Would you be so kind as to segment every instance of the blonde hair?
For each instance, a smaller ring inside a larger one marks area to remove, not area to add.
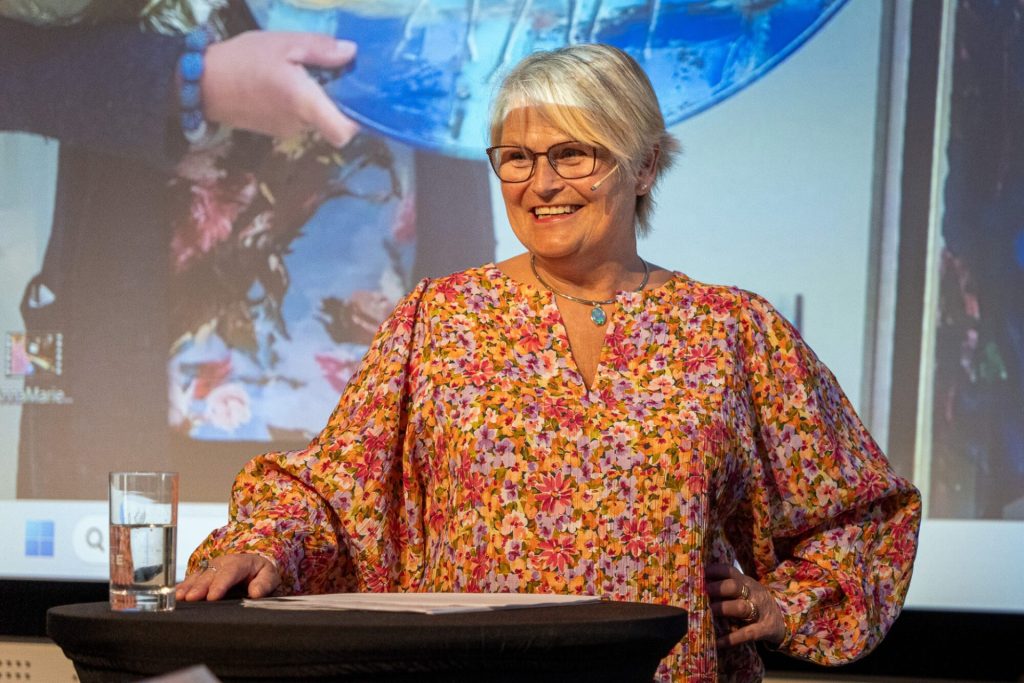
[[[646,74],[634,59],[618,48],[601,44],[580,44],[528,55],[505,77],[492,105],[490,124],[491,145],[499,144],[505,119],[512,110],[522,107],[539,107],[550,122],[578,141],[607,149],[622,171],[635,178],[649,162],[651,154],[657,154],[654,176],[649,193],[637,196],[634,227],[638,236],[648,234],[654,206],[653,191],[662,173],[672,165],[680,149],[678,141],[666,129],[656,95]]]

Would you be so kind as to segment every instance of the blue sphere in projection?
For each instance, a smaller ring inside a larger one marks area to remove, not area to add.
[[[409,144],[455,156],[479,158],[486,144],[488,104],[504,73],[530,52],[578,43],[599,42],[622,48],[641,64],[656,89],[667,123],[675,124],[716,104],[760,78],[806,41],[842,7],[846,0],[497,0],[252,0],[251,5],[264,28],[319,31],[357,42],[359,51],[355,68],[326,87],[341,109],[366,127]]]

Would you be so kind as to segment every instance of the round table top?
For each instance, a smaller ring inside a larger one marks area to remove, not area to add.
[[[645,673],[634,680],[649,680],[657,663],[686,634],[687,612],[677,607],[623,602],[609,602],[431,615],[405,612],[347,611],[284,611],[244,607],[236,601],[181,603],[171,612],[112,612],[106,602],[69,605],[49,609],[46,631],[75,663],[83,680],[115,680],[87,675],[89,669],[116,670],[149,676],[204,663],[223,680],[272,680],[325,677],[334,679],[387,680],[386,674],[417,672],[437,675],[439,680],[457,680],[452,672],[464,672],[467,680],[484,675],[493,680],[501,673],[508,681],[528,674],[536,681],[540,672],[578,671],[580,666],[593,666],[597,675],[617,670],[621,681],[622,666],[637,667],[642,660]]]

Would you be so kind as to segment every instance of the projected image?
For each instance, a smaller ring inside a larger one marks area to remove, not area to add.
[[[30,335],[23,333],[7,333],[5,343],[5,373],[7,377],[46,376],[59,376],[62,372],[62,336],[58,333],[41,333]]]
[[[1024,519],[1024,258],[1024,95],[1024,18],[1016,1],[958,3],[956,9],[946,162],[948,169],[943,189],[944,213],[941,222],[942,245],[938,291],[935,300],[935,336],[932,452],[929,514],[934,517]]]
[[[378,0],[336,0],[326,2],[254,0],[250,3],[265,28],[319,31],[358,42],[361,56],[350,74],[328,87],[338,105],[359,122],[390,137],[447,154],[478,159],[481,134],[487,129],[487,103],[502,74],[530,52],[571,44],[596,42],[614,45],[631,54],[644,68],[657,92],[666,122],[671,125],[699,113],[755,82],[808,40],[843,6],[845,0],[730,1],[712,2],[625,2],[546,0],[539,2],[436,0],[429,2],[382,2]]]
[[[364,134],[340,151],[311,136],[274,145],[254,170],[241,150],[228,144],[189,157],[171,184],[171,303],[170,426],[179,432],[195,439],[303,441],[315,434],[358,362],[377,327],[411,285],[416,234],[412,151]]]
[[[21,410],[17,495],[21,498],[103,498],[105,472],[125,468],[179,470],[193,500],[223,500],[234,473],[256,452],[300,447],[319,431],[380,322],[420,277],[447,273],[495,258],[487,174],[480,150],[485,146],[487,83],[527,51],[593,39],[619,44],[645,63],[662,96],[670,123],[702,111],[760,78],[817,32],[844,3],[709,4],[698,12],[670,3],[657,6],[492,3],[478,13],[457,2],[412,6],[355,2],[318,6],[258,1],[229,3],[214,21],[229,36],[255,25],[333,33],[357,40],[360,55],[356,68],[326,86],[337,102],[365,126],[363,132],[341,150],[311,136],[278,140],[237,132],[187,154],[167,169],[164,149],[136,149],[127,129],[95,148],[84,116],[63,123],[55,213],[44,260],[23,295],[26,341],[55,331],[62,341],[62,373],[42,372],[43,356],[30,361],[26,345],[12,344],[10,367],[41,370],[23,373],[26,396],[48,392],[67,398],[63,405],[25,404]],[[105,18],[88,15],[59,17],[79,38],[90,39],[107,25]],[[186,30],[193,19],[170,8],[147,19],[150,31]],[[16,16],[28,26],[40,18]]]
[[[232,130],[177,157],[165,148],[162,117],[148,146],[141,144],[134,126],[108,127],[76,108],[47,110],[57,120],[39,125],[61,133],[56,198],[44,253],[33,259],[35,270],[13,287],[5,282],[4,315],[16,310],[21,328],[6,335],[4,405],[19,408],[20,424],[4,436],[17,441],[17,498],[104,499],[108,470],[180,470],[190,500],[223,501],[238,470],[255,452],[300,447],[322,426],[380,322],[416,280],[492,260],[494,237],[480,230],[492,222],[485,163],[429,154],[365,131],[339,149],[310,134],[278,139]],[[89,99],[75,87],[75,63],[99,56],[120,28],[87,15],[60,18],[72,26],[50,34],[37,28],[38,16],[10,18],[6,9],[0,17],[0,39],[28,62],[43,40],[53,44],[40,73],[68,79],[68,92]],[[228,36],[256,26],[243,3],[230,3],[214,21]],[[170,9],[146,31],[187,28],[189,17]],[[6,232],[15,254],[38,237],[18,224]],[[131,84],[104,83],[114,99],[132,100]],[[160,43],[133,39],[131,50],[159,55]],[[2,120],[25,121],[23,114],[11,108]],[[27,158],[13,172],[24,173],[34,165]],[[456,201],[468,207],[451,214]]]

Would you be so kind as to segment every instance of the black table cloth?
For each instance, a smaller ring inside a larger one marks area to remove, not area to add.
[[[212,603],[180,603],[175,611],[162,613],[112,612],[106,602],[61,606],[48,610],[47,633],[74,663],[82,683],[137,680],[199,664],[207,665],[222,681],[338,680],[348,681],[650,681],[658,663],[686,633],[686,611],[670,606],[612,602],[439,615],[361,611],[286,611],[245,608],[237,600]]]

